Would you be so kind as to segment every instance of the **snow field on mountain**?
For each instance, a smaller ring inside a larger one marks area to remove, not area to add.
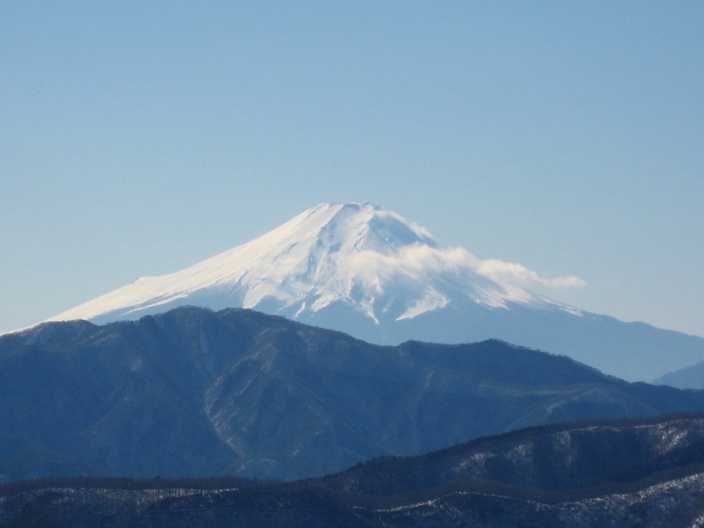
[[[486,273],[482,273],[483,262],[462,248],[442,248],[426,229],[407,221],[397,214],[370,204],[335,204],[323,203],[303,213],[261,237],[175,273],[156,277],[147,277],[53,317],[49,320],[91,319],[112,320],[133,318],[183,304],[194,304],[213,308],[240,307],[256,309],[265,306],[274,312],[293,308],[296,318],[306,312],[317,312],[337,302],[346,304],[376,323],[394,307],[392,316],[396,320],[411,319],[427,312],[443,308],[461,298],[492,308],[506,308],[510,303],[543,304],[547,301],[506,280],[494,280],[497,261],[491,261]]]

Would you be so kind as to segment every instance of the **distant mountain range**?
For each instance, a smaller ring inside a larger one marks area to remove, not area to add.
[[[462,248],[444,248],[426,230],[394,213],[370,204],[324,204],[314,207],[262,237],[175,273],[158,277],[147,277],[55,316],[52,320],[83,319],[98,323],[134,319],[188,304],[217,310],[232,307],[250,308],[322,327],[339,330],[369,342],[395,345],[408,340],[457,344],[495,338],[567,356],[627,380],[651,380],[704,360],[704,338],[658,329],[642,323],[625,323],[607,316],[589,313],[529,292],[509,277],[522,266],[492,260],[483,262]],[[576,282],[572,276],[557,281]]]
[[[3,528],[114,527],[206,526],[216,528],[233,526],[267,528],[271,527],[422,528],[453,526],[548,528],[558,527],[599,528],[604,526],[666,528],[689,528],[700,526],[704,517],[704,414],[696,414],[627,421],[599,420],[532,428],[481,439],[418,457],[375,459],[339,474],[302,482],[265,484],[237,479],[194,479],[136,481],[129,479],[55,479],[0,485],[0,524]]]
[[[185,306],[163,314],[99,326],[83,321],[42,324],[28,331],[0,336],[0,479],[5,481],[46,476],[74,475],[183,476],[238,475],[262,478],[297,478],[323,475],[381,455],[417,455],[475,438],[532,425],[587,418],[651,416],[663,413],[704,410],[704,392],[620,381],[570,359],[514,346],[495,340],[469,345],[434,345],[411,341],[395,347],[366,344],[349,336],[249,310],[229,309],[218,312]]]
[[[679,388],[685,388],[704,389],[704,362],[699,362],[697,364],[674,371],[662,376],[655,381],[654,383],[670,385]]]

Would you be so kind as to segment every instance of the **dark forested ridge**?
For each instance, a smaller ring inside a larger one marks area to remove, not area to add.
[[[25,332],[0,336],[0,481],[55,476],[115,475],[128,477],[239,476],[288,479],[326,475],[381,455],[417,455],[480,437],[528,426],[599,417],[635,417],[704,409],[704,392],[620,381],[567,358],[492,341],[466,345],[437,345],[409,342],[396,347],[375,346],[338,333],[247,310],[230,309],[218,312],[195,308],[181,308],[157,316],[100,326],[80,321],[44,324]]]
[[[375,459],[345,472],[320,479],[286,483],[265,483],[236,479],[85,479],[69,478],[13,483],[0,486],[0,526],[4,528],[61,526],[82,527],[243,527],[415,527],[474,526],[544,528],[563,526],[588,527],[692,527],[704,517],[704,413],[637,420],[599,420],[531,428],[474,441],[418,457]]]

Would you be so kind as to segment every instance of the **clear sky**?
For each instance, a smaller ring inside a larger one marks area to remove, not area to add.
[[[30,325],[143,276],[172,272],[258,236],[319,202],[372,201],[424,226],[445,246],[462,246],[479,257],[519,263],[547,278],[574,275],[586,281],[585,287],[541,292],[586,310],[704,336],[704,1],[681,1],[367,1],[67,1],[6,0],[0,12],[0,332]]]

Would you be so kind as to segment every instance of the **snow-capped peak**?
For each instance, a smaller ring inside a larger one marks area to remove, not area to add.
[[[172,274],[144,278],[51,318],[50,320],[86,319],[100,322],[134,318],[188,304],[212,308],[241,307],[298,317],[317,312],[339,303],[373,321],[410,319],[459,301],[470,301],[491,308],[506,307],[512,303],[546,303],[543,299],[508,281],[500,282],[481,272],[481,261],[462,248],[444,248],[435,241],[428,231],[395,213],[369,203],[340,204],[323,203],[304,212],[259,238]]]

